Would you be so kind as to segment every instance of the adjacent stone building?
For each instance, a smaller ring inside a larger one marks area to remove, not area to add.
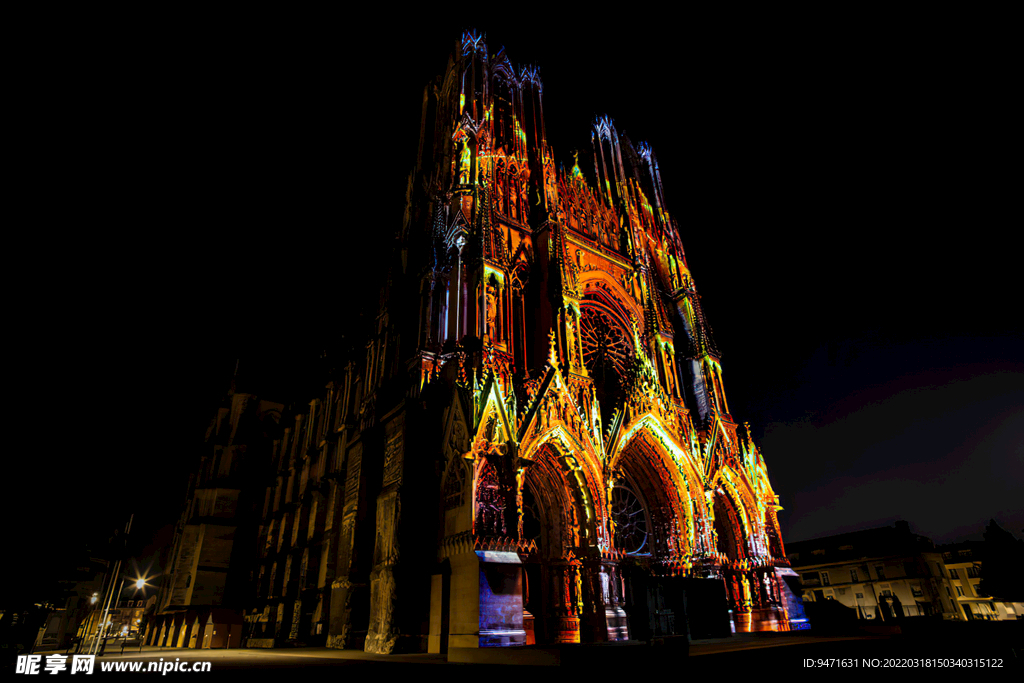
[[[161,585],[157,615],[148,623],[147,644],[184,647],[236,647],[241,644],[243,613],[251,594],[251,575],[256,562],[254,551],[258,529],[255,497],[263,491],[270,465],[273,439],[278,435],[283,405],[260,400],[254,395],[235,391],[232,386],[207,432],[205,453],[199,458],[197,474],[190,480],[183,512],[176,527],[169,570]]]
[[[327,640],[330,597],[339,551],[339,534],[346,509],[345,500],[347,467],[352,467],[358,479],[359,453],[354,444],[347,449],[354,426],[352,422],[359,397],[359,381],[350,365],[341,375],[345,381],[329,383],[324,396],[309,402],[305,412],[287,411],[281,436],[273,442],[270,473],[260,496],[260,526],[255,552],[258,558],[253,594],[246,614],[245,643],[247,647],[271,647],[287,644],[324,644]],[[342,457],[348,451],[347,463]]]

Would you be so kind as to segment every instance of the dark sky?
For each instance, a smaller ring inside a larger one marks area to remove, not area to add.
[[[725,389],[735,416],[752,424],[785,509],[780,515],[785,540],[793,541],[905,520],[939,543],[979,537],[990,516],[1019,536],[1024,525],[1018,490],[1024,475],[1024,346],[1019,318],[1020,275],[1012,245],[1020,227],[1006,210],[1011,177],[1003,171],[1010,128],[1009,89],[999,86],[999,45],[903,30],[805,30],[708,21],[570,24],[411,21],[399,28],[380,17],[358,23],[265,17],[253,23],[196,21],[174,31],[106,32],[104,39],[65,44],[55,35],[42,42],[57,54],[24,107],[36,152],[25,165],[34,204],[29,262],[39,264],[12,304],[25,321],[16,369],[27,379],[10,412],[28,415],[26,449],[18,454],[5,502],[17,527],[6,586],[30,586],[57,571],[69,547],[121,525],[132,510],[141,539],[178,517],[189,472],[200,455],[205,428],[240,356],[243,371],[273,387],[308,373],[323,348],[341,348],[359,335],[361,301],[375,293],[391,234],[401,223],[406,175],[414,164],[423,85],[441,71],[463,27],[485,30],[492,54],[505,44],[512,62],[540,64],[549,142],[562,162],[585,143],[592,116],[609,113],[633,141],[648,140],[658,155],[666,193],[723,357]]]

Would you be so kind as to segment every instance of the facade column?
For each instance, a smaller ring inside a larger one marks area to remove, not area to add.
[[[552,641],[560,644],[580,642],[580,624],[583,607],[582,591],[583,581],[582,563],[569,552],[567,558],[550,564],[549,585],[551,610],[548,616],[547,632],[553,636]]]
[[[330,618],[327,647],[342,649],[362,649],[366,638],[369,614],[369,559],[364,551],[368,538],[372,538],[375,509],[370,497],[367,472],[364,467],[364,443],[361,439],[349,446],[345,471],[344,496],[341,503],[340,528],[337,535],[338,542],[336,566],[336,578],[331,584]]]

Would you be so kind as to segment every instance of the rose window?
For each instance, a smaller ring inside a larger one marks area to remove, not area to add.
[[[611,322],[609,317],[592,308],[584,308],[581,317],[583,356],[588,369],[591,373],[610,370],[623,379],[627,376],[632,364],[633,351],[631,341],[619,326]]]
[[[649,554],[648,538],[649,532],[647,516],[642,504],[635,494],[627,488],[618,486],[612,490],[612,497],[611,514],[614,527],[615,546],[630,555],[641,554]]]
[[[609,316],[595,308],[584,306],[581,312],[580,324],[583,359],[590,377],[594,380],[598,400],[601,406],[602,420],[606,425],[615,406],[621,406],[625,398],[630,376],[634,367],[634,350],[632,340],[624,331],[621,326],[613,322]]]

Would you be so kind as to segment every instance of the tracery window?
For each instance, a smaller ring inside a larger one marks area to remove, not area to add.
[[[591,306],[586,306],[581,309],[580,330],[584,363],[590,376],[594,379],[598,400],[602,409],[602,419],[606,424],[611,416],[612,410],[624,402],[635,364],[633,344],[621,326],[617,324],[606,314],[599,309]]]
[[[462,464],[461,459],[456,456],[452,460],[448,468],[445,481],[444,494],[444,508],[449,509],[461,506],[464,501],[464,496],[466,475],[465,466]]]
[[[629,555],[650,554],[649,533],[649,526],[646,512],[638,497],[629,489],[623,486],[617,486],[613,489],[612,496],[611,515],[614,526],[615,546]]]

